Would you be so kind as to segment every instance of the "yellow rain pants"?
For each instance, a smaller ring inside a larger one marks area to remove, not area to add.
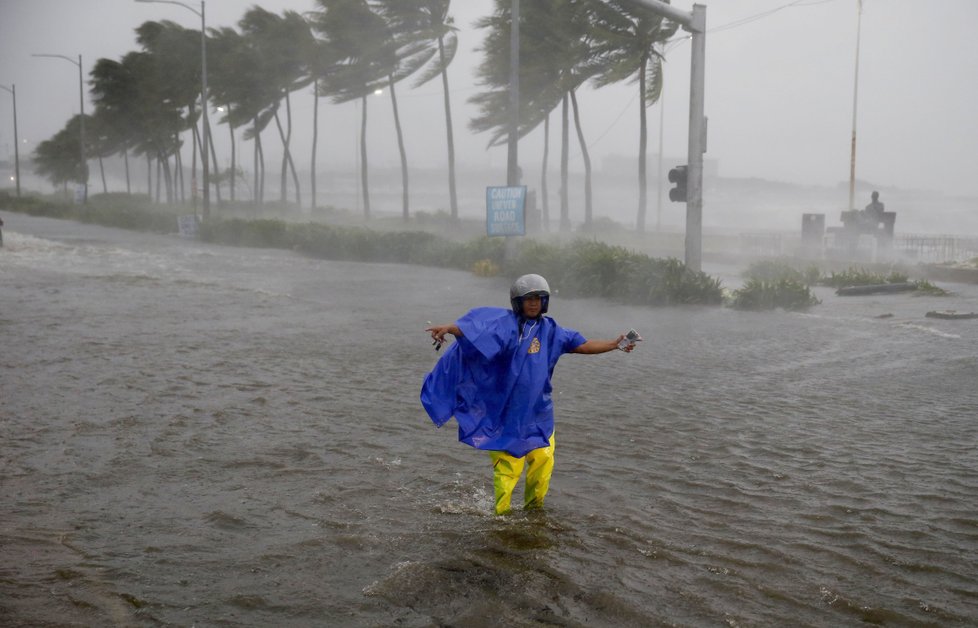
[[[554,465],[555,440],[553,433],[549,439],[549,446],[533,450],[521,458],[517,458],[503,451],[489,451],[493,466],[495,501],[495,512],[500,515],[510,512],[512,494],[522,474],[524,464],[528,462],[524,494],[524,509],[541,508],[548,490]]]

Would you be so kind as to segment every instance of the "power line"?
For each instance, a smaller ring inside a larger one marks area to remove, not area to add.
[[[788,8],[797,7],[813,6],[835,1],[836,0],[795,0],[795,1],[769,10],[728,23],[711,29],[707,29],[708,34],[739,27],[767,17]]]

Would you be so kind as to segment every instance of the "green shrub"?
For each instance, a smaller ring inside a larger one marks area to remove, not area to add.
[[[832,271],[827,277],[823,277],[820,281],[820,285],[838,288],[843,287],[852,286],[875,285],[889,283],[902,283],[907,280],[906,276],[898,273],[892,273],[888,276],[881,273],[872,272],[862,268],[852,267],[839,273]]]
[[[509,275],[517,275],[532,271],[546,276],[549,282],[565,296],[602,297],[625,303],[645,305],[694,304],[718,304],[722,302],[722,289],[719,280],[702,273],[689,272],[682,263],[674,259],[654,259],[642,254],[591,240],[579,239],[566,246],[558,247],[528,240],[524,242],[516,259],[505,267]]]
[[[767,260],[753,263],[744,274],[745,278],[769,282],[774,282],[782,280],[791,280],[809,286],[817,285],[821,277],[821,272],[816,265],[810,265],[803,270],[798,269],[788,262]]]
[[[771,281],[752,278],[741,288],[734,291],[730,305],[735,309],[748,310],[769,310],[779,308],[792,311],[803,310],[819,303],[818,299],[811,293],[810,288],[799,280],[782,278]]]

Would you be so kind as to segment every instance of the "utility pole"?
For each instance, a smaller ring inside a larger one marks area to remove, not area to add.
[[[518,145],[519,117],[519,42],[520,0],[511,0],[510,74],[509,130],[508,143],[507,176],[507,186],[519,186]]]
[[[209,165],[210,133],[208,115],[209,102],[207,72],[205,0],[200,0],[200,11],[191,6],[178,0],[134,0],[141,3],[163,3],[181,6],[199,16],[201,21],[201,96],[202,118],[201,143],[202,180],[203,220],[208,221],[210,214],[210,184]]]
[[[17,116],[16,87],[13,83],[10,88],[0,84],[0,88],[11,93],[13,100],[13,115],[15,159],[15,173],[16,195],[19,199],[21,195],[20,166],[19,159],[19,144]]]
[[[32,54],[33,57],[39,57],[58,58],[63,59],[77,66],[79,71],[79,92],[80,114],[79,118],[80,136],[80,156],[82,173],[83,195],[83,204],[87,204],[88,198],[88,171],[85,144],[86,144],[85,133],[84,94],[83,69],[82,55],[79,53],[77,62],[73,59],[64,55],[54,54]]]

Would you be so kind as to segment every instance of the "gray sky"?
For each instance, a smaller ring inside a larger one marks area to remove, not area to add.
[[[708,5],[706,112],[709,118],[708,159],[717,160],[721,176],[754,177],[805,184],[834,185],[849,180],[858,0],[713,0]],[[858,99],[857,177],[879,185],[934,190],[952,195],[978,196],[978,45],[973,34],[978,26],[978,3],[973,0],[863,0]],[[137,48],[133,29],[146,20],[171,20],[189,28],[199,28],[199,18],[185,8],[163,4],[141,4],[128,0],[0,0],[0,84],[17,86],[19,127],[23,153],[57,132],[78,109],[77,67],[61,59],[31,58],[31,52],[82,56],[86,78],[98,57],[117,59]],[[471,28],[472,21],[491,12],[492,0],[454,0],[452,11],[461,29],[462,50],[450,72],[459,163],[466,166],[504,168],[505,149],[486,149],[487,136],[472,136],[466,125],[473,112],[465,101],[478,90],[472,77],[482,33]],[[595,91],[587,87],[579,95],[585,133],[597,169],[607,155],[634,156],[637,151],[637,86],[625,85]],[[399,89],[410,160],[418,166],[439,167],[446,165],[440,85],[433,83],[417,90]],[[682,159],[686,151],[689,61],[689,43],[677,43],[668,55],[664,104],[664,154]],[[353,166],[358,112],[356,106],[323,104],[321,110],[319,162],[325,166]],[[398,160],[388,97],[370,103],[370,163],[391,166]],[[208,0],[208,26],[233,26],[254,2]],[[292,96],[296,125],[306,125],[296,141],[297,154],[306,155],[313,103],[307,91]],[[11,97],[0,91],[0,158],[12,158]],[[521,162],[537,162],[542,151],[542,134],[536,133],[520,144]],[[312,0],[267,0],[258,4],[271,11],[314,9]],[[649,110],[649,154],[658,152],[659,105]],[[228,132],[223,126],[213,131],[220,150]],[[268,157],[275,155],[275,136],[265,140]],[[574,148],[571,168],[581,168],[580,152]],[[551,164],[556,167],[556,134],[552,139]],[[673,0],[676,7],[689,11],[692,2]]]

